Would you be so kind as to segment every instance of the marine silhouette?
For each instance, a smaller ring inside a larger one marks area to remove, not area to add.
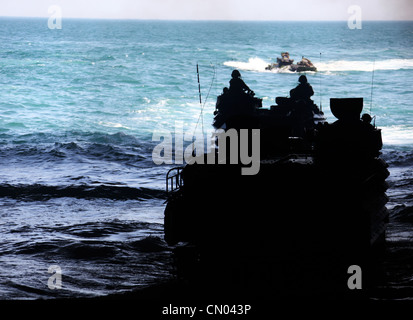
[[[214,122],[214,127],[218,128],[225,124],[228,126],[231,121],[238,118],[239,119],[247,117],[250,122],[252,116],[256,115],[257,109],[262,108],[262,99],[255,98],[255,93],[244,82],[239,71],[238,70],[234,70],[231,75],[230,85],[229,89],[225,87],[222,94],[217,98]]]
[[[242,79],[241,76],[240,72],[238,70],[234,70],[231,75],[233,77],[230,81],[230,85],[229,92],[231,94],[240,94],[244,93],[252,95],[254,95],[253,91],[248,87]]]
[[[308,82],[307,78],[304,74],[299,77],[299,85],[295,88],[290,91],[290,97],[295,100],[301,100],[299,99],[308,100],[315,94],[312,87]]]

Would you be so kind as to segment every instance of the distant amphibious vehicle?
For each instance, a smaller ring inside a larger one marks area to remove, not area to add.
[[[386,189],[387,165],[380,157],[382,145],[381,130],[372,125],[368,115],[361,116],[364,98],[330,98],[330,108],[337,121],[329,123],[317,105],[309,99],[276,98],[277,104],[267,109],[262,107],[262,100],[254,97],[252,93],[230,90],[218,97],[214,126],[220,129],[226,144],[218,142],[212,154],[198,155],[198,162],[169,170],[166,180],[168,198],[165,210],[165,240],[173,247],[176,271],[179,277],[221,293],[229,291],[233,294],[243,296],[258,294],[282,296],[286,295],[324,293],[354,294],[350,287],[349,271],[359,267],[363,272],[363,289],[371,278],[376,260],[384,246],[386,225],[388,218]],[[258,151],[259,157],[252,158],[258,171],[251,174],[242,174],[244,166],[242,159]],[[247,131],[248,154],[242,154],[242,129]],[[232,139],[234,131],[240,136],[240,140]],[[215,164],[206,161],[207,157],[215,158]]]
[[[295,72],[317,71],[317,69],[313,64],[308,58],[302,57],[301,61],[297,62],[299,63],[294,64],[294,59],[290,59],[289,54],[288,52],[282,52],[281,54],[281,58],[277,57],[277,61],[276,63],[272,63],[265,68],[267,70],[280,69],[284,69]]]

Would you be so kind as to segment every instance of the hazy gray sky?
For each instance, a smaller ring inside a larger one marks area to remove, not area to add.
[[[347,20],[351,14],[347,11],[350,5],[360,5],[363,20],[413,20],[413,0],[0,0],[0,16],[49,17],[48,8],[52,5],[58,5],[62,11],[62,17],[128,19],[148,19],[213,20]]]

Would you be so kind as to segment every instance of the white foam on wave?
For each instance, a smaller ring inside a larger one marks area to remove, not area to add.
[[[413,145],[413,128],[408,126],[396,125],[392,126],[386,127],[379,127],[382,131],[382,139],[384,144],[391,145]]]
[[[130,128],[123,125],[119,123],[107,122],[99,121],[98,124],[105,127],[118,128],[130,129]]]
[[[373,70],[390,70],[413,69],[413,59],[389,59],[387,60],[372,61],[364,60],[356,61],[342,60],[323,62],[313,62],[319,72],[325,72],[329,73],[332,72],[359,71],[370,72]],[[237,61],[225,61],[223,65],[242,70],[261,72],[272,72],[291,73],[288,68],[268,70],[264,69],[271,63],[257,57],[249,58],[247,62]]]
[[[252,58],[249,58],[248,62],[234,61],[230,61],[224,62],[224,65],[227,66],[237,69],[249,71],[264,72],[269,72],[269,70],[265,70],[265,69],[270,63],[263,60],[263,59],[256,57]]]
[[[355,61],[342,60],[317,63],[315,63],[318,70],[322,72],[341,71],[361,71],[370,72],[374,70],[392,70],[409,69],[413,69],[413,59],[387,59],[389,60],[369,61],[365,60]]]

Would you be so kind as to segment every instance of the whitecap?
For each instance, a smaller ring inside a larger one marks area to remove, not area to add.
[[[119,123],[107,122],[100,121],[99,123],[98,121],[98,124],[106,127],[119,128],[130,129],[130,128],[123,125]]]
[[[396,125],[392,126],[379,128],[382,129],[382,139],[384,144],[391,145],[413,145],[413,128],[408,126],[398,125]]]
[[[238,69],[243,70],[252,71],[263,72],[268,71],[264,69],[271,63],[269,63],[260,58],[256,57],[252,58],[249,58],[248,62],[234,61],[230,61],[224,62],[224,65],[227,66]]]
[[[413,59],[390,59],[386,60],[372,61],[366,60],[354,61],[344,60],[340,60],[324,62],[319,62],[316,66],[319,71],[324,72],[328,72],[359,71],[372,72],[374,68],[374,70],[392,70],[409,69],[413,69]]]
[[[370,72],[374,70],[390,70],[413,69],[413,59],[389,59],[385,60],[376,61],[364,60],[355,61],[347,60],[333,60],[326,62],[319,62],[314,64],[319,72],[324,72],[329,75],[335,72],[355,71]],[[266,70],[266,68],[270,63],[258,57],[248,58],[248,62],[238,61],[225,61],[223,65],[242,70],[261,72],[286,73],[295,73],[289,69],[288,66],[271,70]]]

